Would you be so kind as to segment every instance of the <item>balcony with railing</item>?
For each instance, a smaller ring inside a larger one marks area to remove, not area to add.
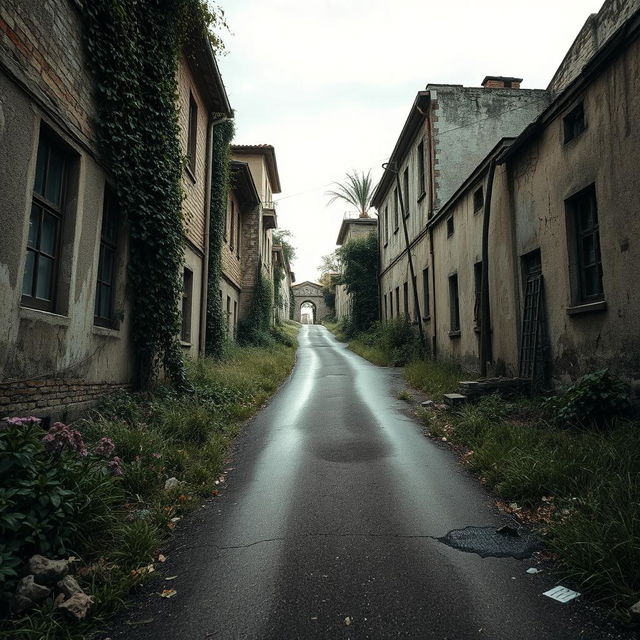
[[[273,202],[266,202],[262,203],[262,207],[263,225],[266,230],[271,229],[277,228],[277,222],[276,203],[272,201]]]

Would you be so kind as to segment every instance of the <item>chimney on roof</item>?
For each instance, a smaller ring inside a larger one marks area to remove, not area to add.
[[[482,82],[482,87],[487,88],[502,88],[519,89],[523,78],[496,76],[486,76]]]

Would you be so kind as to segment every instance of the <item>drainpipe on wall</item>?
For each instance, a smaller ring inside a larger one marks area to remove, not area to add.
[[[201,282],[201,303],[200,326],[200,338],[198,351],[200,356],[205,355],[208,296],[208,286],[210,226],[211,187],[212,181],[213,165],[213,131],[216,126],[232,118],[222,117],[216,119],[210,120],[208,124],[206,160],[205,201],[205,228],[204,241],[205,255],[203,265],[203,272]]]
[[[414,296],[414,303],[418,318],[418,326],[422,348],[426,347],[424,332],[421,319],[420,308],[417,290],[417,285],[413,262],[407,229],[405,212],[399,176],[398,168],[390,169],[388,162],[383,165],[384,169],[395,173],[400,210],[402,220],[407,254],[410,270],[410,274]]]
[[[481,329],[480,360],[480,377],[487,377],[487,363],[490,357],[491,351],[491,332],[489,286],[488,276],[489,270],[489,231],[492,191],[496,164],[495,157],[490,163],[486,189],[483,216],[482,247],[482,267],[481,290]]]
[[[431,305],[430,314],[432,317],[431,326],[432,330],[431,343],[432,360],[437,360],[437,304],[434,254],[433,231],[433,227],[428,228],[430,258],[431,286]],[[429,189],[428,212],[428,219],[433,215],[434,197],[435,160],[433,142],[433,132],[431,114],[431,97],[429,100],[429,111],[424,111],[418,105],[416,107],[420,114],[426,118],[428,131],[427,139],[429,156]]]

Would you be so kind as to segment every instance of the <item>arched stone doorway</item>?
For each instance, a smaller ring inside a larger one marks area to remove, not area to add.
[[[302,304],[310,305],[314,308],[313,319],[313,323],[320,323],[329,316],[329,310],[324,299],[324,290],[322,285],[308,281],[300,283],[292,286],[295,303],[295,311],[293,316],[295,320],[302,322]]]
[[[316,324],[317,309],[315,303],[309,300],[301,302],[300,309],[300,316],[297,320],[303,324]]]

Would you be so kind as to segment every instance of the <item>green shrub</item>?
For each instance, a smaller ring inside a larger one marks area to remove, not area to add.
[[[583,376],[573,384],[560,396],[550,399],[545,406],[559,424],[568,426],[593,425],[599,428],[607,427],[612,418],[622,416],[628,413],[631,407],[630,398],[630,391],[628,385],[607,369],[602,369]]]
[[[88,534],[92,517],[99,523],[110,517],[110,509],[117,500],[119,491],[109,470],[119,469],[118,462],[107,462],[107,458],[113,453],[113,446],[88,452],[79,432],[71,429],[61,423],[55,423],[47,433],[42,430],[39,418],[8,418],[0,427],[0,536],[3,542],[0,578],[0,592],[8,590],[16,580],[16,568],[33,553],[58,556],[64,554]]]

